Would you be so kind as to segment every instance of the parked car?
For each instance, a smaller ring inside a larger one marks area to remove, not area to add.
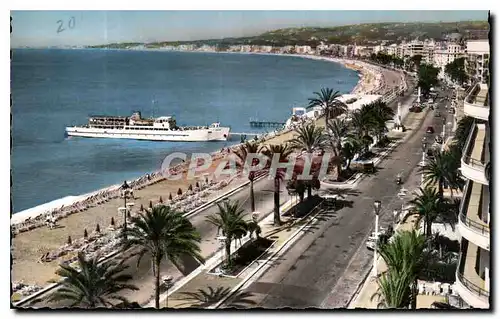
[[[431,134],[435,133],[434,132],[434,128],[432,126],[428,126],[426,130],[426,133]]]

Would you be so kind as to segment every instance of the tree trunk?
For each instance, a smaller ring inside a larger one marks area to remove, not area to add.
[[[155,308],[158,309],[160,308],[160,304],[159,300],[160,298],[160,267],[161,259],[157,257],[153,257],[155,258],[155,303]]]
[[[411,309],[417,309],[417,302],[416,302],[418,291],[418,278],[415,278],[414,282],[412,286],[412,294],[411,305]]]
[[[275,178],[274,200],[274,224],[275,226],[279,226],[281,225],[280,214],[280,197],[279,193],[280,189],[280,180],[277,178]]]
[[[255,212],[255,201],[254,192],[253,183],[253,179],[250,179],[250,195],[251,207],[251,211],[254,212]]]
[[[443,196],[444,190],[443,181],[441,178],[438,183],[438,189],[440,201],[443,201],[444,195]]]
[[[427,235],[427,222],[425,218],[423,225],[424,226],[423,229],[423,233]]]
[[[230,266],[231,260],[231,241],[229,237],[228,238],[225,243],[226,257],[226,262],[228,267]]]
[[[349,170],[352,159],[348,159],[347,166],[346,165],[346,170]]]

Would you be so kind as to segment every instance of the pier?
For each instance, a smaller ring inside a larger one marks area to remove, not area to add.
[[[249,122],[251,127],[280,127],[285,125],[285,123],[284,122],[270,121],[264,121],[250,120],[250,122]]]

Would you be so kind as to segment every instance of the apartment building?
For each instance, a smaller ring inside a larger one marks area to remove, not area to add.
[[[443,45],[439,47],[434,51],[433,62],[434,66],[440,68],[440,72],[438,76],[441,78],[445,78],[445,69],[446,65],[454,61],[454,60],[465,56],[465,48],[459,44],[451,42],[453,43],[448,43]]]
[[[490,198],[489,179],[490,147],[490,125],[488,121],[490,109],[490,103],[487,84],[477,83],[470,91],[464,101],[464,115],[473,117],[475,122],[472,126],[465,146],[463,150],[460,169],[463,176],[467,181],[464,190],[459,211],[458,231],[461,237],[461,250],[456,273],[456,290],[463,301],[472,308],[490,308],[490,287],[491,283],[490,272]]]
[[[466,54],[467,58],[466,69],[467,72],[471,78],[471,83],[478,81],[482,83],[487,83],[489,79],[489,65],[490,49],[488,40],[468,40],[466,46]]]

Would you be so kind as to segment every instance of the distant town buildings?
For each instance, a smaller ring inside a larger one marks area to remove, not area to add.
[[[242,44],[236,45],[181,44],[177,45],[166,45],[152,44],[127,47],[127,49],[150,49],[171,51],[234,52],[257,53],[269,53],[315,55],[322,55],[345,58],[369,58],[373,55],[382,53],[400,58],[407,64],[414,56],[421,56],[421,63],[431,64],[440,69],[439,77],[444,78],[446,65],[461,57],[466,57],[466,70],[472,82],[486,82],[489,78],[489,70],[488,66],[490,53],[489,42],[486,38],[481,39],[465,40],[460,33],[451,33],[443,37],[444,41],[436,41],[432,39],[405,41],[398,43],[388,43],[384,39],[372,45],[342,44],[330,44],[325,38],[315,47],[308,45],[290,45],[282,46]],[[488,33],[473,33],[475,37],[488,35]],[[472,34],[467,34],[468,39]]]

